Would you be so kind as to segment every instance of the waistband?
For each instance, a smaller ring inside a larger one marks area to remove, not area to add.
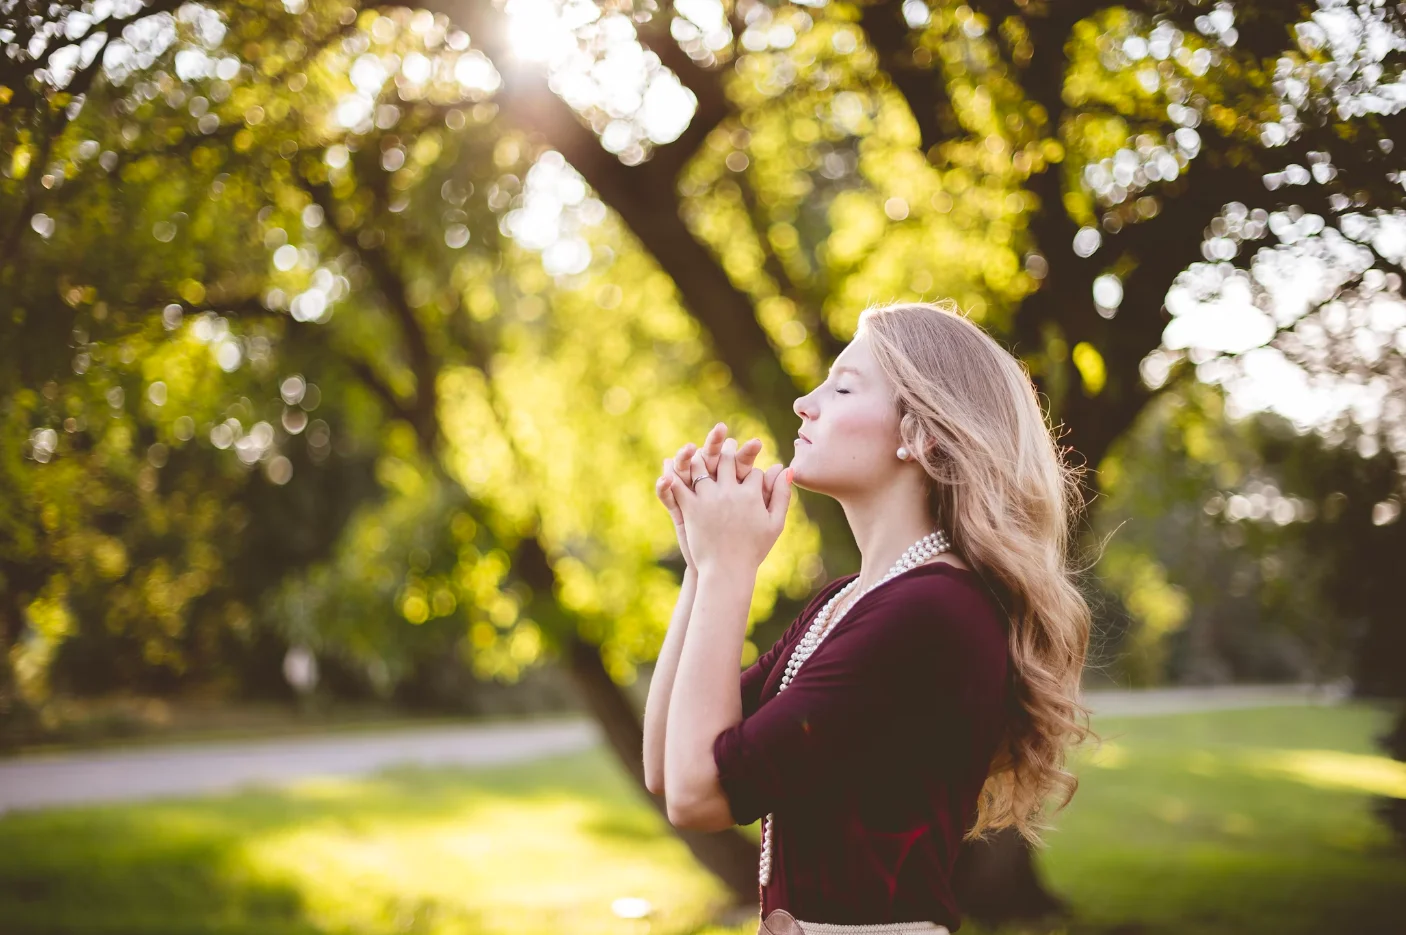
[[[805,935],[950,935],[946,926],[926,921],[874,924],[840,924],[797,921]]]
[[[759,927],[759,935],[950,935],[948,928],[944,925],[929,921],[916,921],[870,924],[849,924],[810,922],[797,919],[784,910],[776,909],[769,914]]]

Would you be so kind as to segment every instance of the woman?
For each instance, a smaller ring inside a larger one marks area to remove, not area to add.
[[[1038,845],[1045,798],[1060,790],[1066,805],[1078,783],[1063,767],[1066,748],[1089,735],[1079,684],[1089,636],[1089,609],[1073,583],[1067,556],[1071,520],[1080,500],[1075,471],[1064,466],[1024,367],[951,305],[903,304],[865,310],[854,341],[838,356],[825,382],[793,405],[802,422],[790,468],[753,469],[760,441],[739,446],[717,425],[700,451],[687,446],[666,466],[657,491],[674,517],[688,570],[647,697],[644,751],[646,782],[677,827],[713,831],[762,819],[761,933],[951,932],[961,925],[950,878],[962,842],[1008,826]],[[840,501],[862,556],[860,571],[826,584],[774,646],[742,673],[738,666],[757,569],[783,529],[793,482]]]

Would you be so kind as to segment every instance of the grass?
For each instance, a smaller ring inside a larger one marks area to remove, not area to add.
[[[397,769],[369,779],[308,782],[287,791],[248,791],[217,798],[12,815],[0,821],[0,931],[31,933],[304,933],[325,932],[544,933],[625,931],[609,905],[617,896],[643,896],[660,908],[658,925],[671,932],[697,928],[724,895],[719,884],[703,872],[602,750],[515,767],[480,771]]]
[[[1285,707],[1099,721],[1095,726],[1106,742],[1079,757],[1080,788],[1068,810],[1060,817],[1041,863],[1049,884],[1071,901],[1080,929],[1088,931],[1235,933],[1406,933],[1406,857],[1371,813],[1371,794],[1406,796],[1406,766],[1379,756],[1371,738],[1387,726],[1387,712],[1355,705],[1340,707]]]
[[[438,935],[750,933],[756,923],[728,929],[708,925],[726,900],[720,884],[702,871],[604,750],[479,772],[401,769],[360,780],[309,782],[285,791],[251,790],[215,798],[10,815],[0,819],[0,933],[120,933],[432,933]],[[1371,739],[1388,721],[1385,712],[1353,704],[1335,708],[1297,707],[1101,720],[1095,726],[1109,742],[1077,759],[1081,787],[1039,860],[1046,881],[1073,906],[1071,932],[1224,935],[1247,933],[1406,933],[1406,859],[1370,814],[1371,793],[1406,795],[1406,768],[1376,755]],[[649,921],[618,918],[611,904],[620,897],[644,898],[654,909]]]

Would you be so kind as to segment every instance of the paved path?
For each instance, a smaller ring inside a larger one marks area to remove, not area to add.
[[[0,812],[109,801],[126,801],[226,791],[249,785],[277,786],[312,777],[362,775],[399,763],[465,766],[505,764],[587,749],[602,741],[595,723],[580,718],[554,721],[405,729],[381,733],[352,733],[27,756],[0,762]],[[1134,716],[1248,707],[1335,703],[1342,693],[1314,689],[1309,686],[1228,686],[1224,687],[1088,692],[1084,700],[1099,715]]]
[[[399,763],[466,766],[505,764],[588,749],[601,741],[594,722],[574,719],[540,722],[402,729],[393,732],[344,734],[27,756],[0,762],[0,812],[105,801],[125,801],[225,791],[248,785],[276,786],[311,777],[361,775]]]
[[[1154,715],[1256,707],[1336,704],[1346,699],[1346,688],[1341,685],[1278,684],[1262,685],[1190,686],[1155,689],[1090,691],[1085,693],[1085,704],[1098,715],[1117,716]]]

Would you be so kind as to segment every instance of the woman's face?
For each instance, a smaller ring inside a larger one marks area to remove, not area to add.
[[[891,384],[874,359],[867,338],[861,334],[838,355],[825,382],[793,403],[793,409],[802,420],[791,464],[794,482],[807,489],[837,497],[851,490],[870,489],[904,462],[897,459],[899,416]]]

